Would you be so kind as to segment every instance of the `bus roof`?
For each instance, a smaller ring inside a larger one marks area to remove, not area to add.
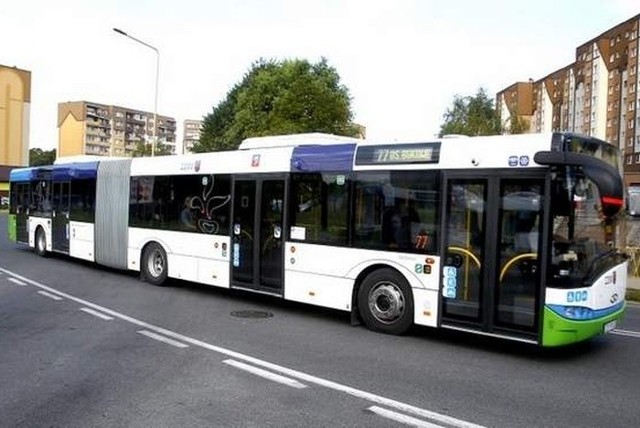
[[[55,180],[62,181],[74,179],[80,179],[95,178],[97,174],[98,162],[76,162],[72,163],[22,168],[12,170],[10,174],[10,182],[26,181],[30,181],[38,179],[45,176]]]
[[[304,133],[298,134],[259,137],[244,139],[238,148],[239,150],[258,149],[284,147],[292,147],[310,145],[318,146],[319,145],[329,145],[364,142],[364,140],[356,138],[323,133]]]

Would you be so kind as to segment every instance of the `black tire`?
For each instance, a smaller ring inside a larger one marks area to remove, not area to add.
[[[407,331],[413,323],[414,315],[414,306],[411,288],[403,276],[398,272],[389,268],[375,270],[366,276],[359,289],[357,299],[358,306],[361,317],[366,326],[373,330],[388,334],[399,335]]]
[[[141,264],[141,268],[143,273],[143,278],[148,282],[154,285],[160,286],[164,284],[168,275],[168,265],[166,252],[162,246],[157,243],[153,242],[146,246],[143,252]]]
[[[47,253],[46,248],[46,235],[42,227],[38,227],[36,230],[34,248],[36,254],[42,257],[46,257]]]

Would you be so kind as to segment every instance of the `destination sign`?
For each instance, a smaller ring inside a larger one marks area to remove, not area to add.
[[[439,163],[440,145],[439,141],[430,143],[406,144],[393,144],[370,146],[358,146],[356,153],[355,165],[361,165],[401,164],[412,164],[435,163]]]

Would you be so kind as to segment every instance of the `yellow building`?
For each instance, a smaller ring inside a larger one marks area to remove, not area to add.
[[[131,156],[139,142],[151,141],[154,125],[154,113],[117,106],[107,105],[85,101],[58,103],[58,122],[59,138],[57,156],[62,157],[80,155],[119,156]],[[156,139],[175,153],[176,129],[175,118],[157,115]]]
[[[0,165],[21,166],[28,166],[30,101],[31,95],[31,72],[13,67],[0,66]]]
[[[8,196],[8,172],[12,167],[29,165],[29,129],[31,86],[31,72],[13,67],[0,65],[0,196]]]

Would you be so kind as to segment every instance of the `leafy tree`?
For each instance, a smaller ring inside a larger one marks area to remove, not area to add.
[[[35,166],[52,165],[56,158],[56,148],[49,151],[46,151],[39,148],[34,148],[29,150],[29,166]]]
[[[152,152],[151,144],[144,141],[137,141],[136,147],[132,153],[132,157],[138,157],[151,156]],[[158,156],[171,155],[172,151],[170,147],[164,144],[160,141],[157,141],[155,147],[154,156]]]
[[[305,60],[291,60],[279,61],[262,59],[253,64],[242,80],[231,89],[224,100],[217,105],[209,115],[205,116],[200,140],[194,147],[194,152],[201,152],[234,149],[247,137],[313,132],[321,132],[352,136],[357,135],[357,129],[352,122],[351,99],[347,88],[340,83],[340,78],[336,70],[323,58],[317,64],[312,64]]]
[[[505,130],[509,134],[522,134],[528,132],[530,127],[530,122],[526,119],[522,117],[515,115],[511,115],[509,122],[509,128]]]
[[[494,107],[493,99],[489,97],[483,88],[479,88],[475,96],[469,96],[463,97],[455,95],[452,107],[447,109],[446,113],[443,116],[444,122],[441,126],[440,132],[440,136],[451,134],[458,134],[471,136],[490,135],[496,135],[500,134],[502,129],[500,119]]]

